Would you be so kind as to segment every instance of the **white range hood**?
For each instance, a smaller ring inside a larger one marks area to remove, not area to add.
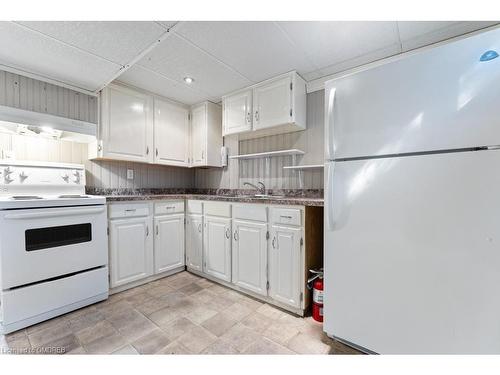
[[[47,136],[47,133],[51,133],[61,139],[71,140],[88,143],[95,140],[97,129],[97,125],[93,123],[42,113],[5,106],[0,105],[0,120],[2,122],[2,128],[11,132],[21,134],[26,130],[30,131],[34,135],[38,134]]]

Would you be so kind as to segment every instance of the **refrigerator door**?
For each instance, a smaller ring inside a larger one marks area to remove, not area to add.
[[[325,232],[325,254],[324,329],[328,334],[375,352],[386,354],[465,353],[500,353],[500,184],[500,150],[489,150],[355,161],[337,162],[328,182]],[[332,170],[330,162],[325,170]]]
[[[354,74],[330,81],[326,84],[325,109],[325,133],[327,137],[326,160],[335,159],[465,148],[500,144],[500,58],[484,61],[479,60],[486,51],[495,50],[500,54],[500,28],[478,35],[409,55],[392,62]]]

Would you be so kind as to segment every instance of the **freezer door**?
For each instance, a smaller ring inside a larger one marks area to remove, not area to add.
[[[500,144],[500,58],[487,61],[480,61],[481,56],[488,50],[500,51],[500,28],[458,41],[412,54],[395,61],[326,83],[325,110],[325,133],[327,137],[326,160],[333,159],[474,147]],[[328,155],[333,142],[334,155]]]
[[[386,354],[465,353],[500,353],[500,215],[500,150],[492,150],[343,162],[337,162],[328,182],[325,236],[325,261],[324,329],[327,333],[375,352]]]

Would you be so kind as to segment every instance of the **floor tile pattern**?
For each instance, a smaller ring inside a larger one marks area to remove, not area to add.
[[[0,353],[103,354],[319,354],[358,354],[355,350],[329,338],[322,332],[322,325],[309,318],[301,318],[232,290],[189,273],[183,272],[111,296],[108,300],[81,309],[22,330],[0,337]]]

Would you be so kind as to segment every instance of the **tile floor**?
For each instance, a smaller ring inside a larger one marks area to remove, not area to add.
[[[25,353],[29,351],[33,353],[106,354],[341,354],[354,354],[358,352],[340,343],[330,339],[323,333],[321,325],[309,318],[303,319],[187,272],[183,272],[111,296],[108,300],[70,313],[5,336],[0,335],[0,352]]]

